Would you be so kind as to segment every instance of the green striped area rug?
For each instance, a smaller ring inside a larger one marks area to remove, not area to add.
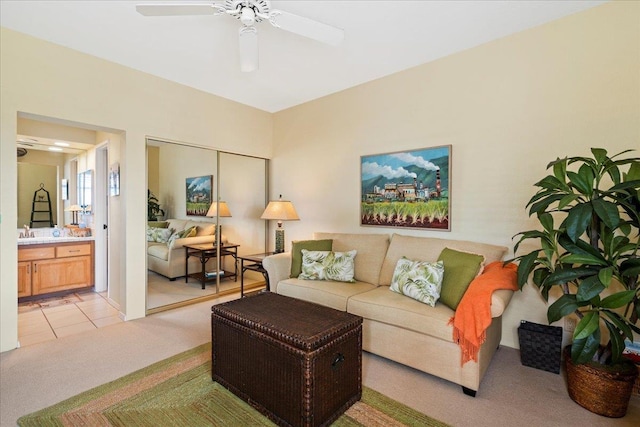
[[[272,422],[217,383],[211,381],[211,344],[209,343],[161,361],[116,380],[80,394],[50,407],[22,417],[17,421],[20,426],[178,426],[274,426]],[[442,423],[416,411],[371,389],[363,388],[363,399],[355,404],[332,425],[340,426],[447,426]]]

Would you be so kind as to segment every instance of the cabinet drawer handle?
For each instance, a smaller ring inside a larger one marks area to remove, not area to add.
[[[73,252],[80,252],[80,250],[78,249],[74,250],[69,250],[68,252],[72,253]]]
[[[34,273],[37,273],[37,263],[34,263]]]

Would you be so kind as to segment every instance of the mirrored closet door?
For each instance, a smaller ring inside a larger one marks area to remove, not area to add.
[[[267,160],[180,143],[147,139],[148,196],[147,229],[147,312],[153,312],[240,292],[242,284],[245,292],[265,288],[266,278],[256,269],[241,267],[254,265],[249,259],[266,252],[267,224],[260,217],[267,201]]]

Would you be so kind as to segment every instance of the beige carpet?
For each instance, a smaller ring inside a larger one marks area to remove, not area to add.
[[[0,354],[0,426],[14,426],[18,417],[54,404],[84,391],[120,377],[158,361],[206,342],[210,339],[210,301],[191,306],[160,313],[144,318]],[[432,417],[455,426],[493,427],[498,426],[640,426],[640,396],[633,396],[626,418],[610,419],[593,414],[569,400],[562,376],[522,366],[519,360],[519,351],[502,347],[496,354],[482,383],[476,398],[465,396],[459,386],[367,353],[363,356],[363,384]]]

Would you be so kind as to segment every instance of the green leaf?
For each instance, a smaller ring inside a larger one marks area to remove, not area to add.
[[[615,325],[615,327],[622,331],[626,337],[632,337],[633,335],[632,331],[630,327],[618,313],[608,310],[602,310],[601,312],[609,318],[611,322]]]
[[[537,214],[545,212],[548,207],[553,203],[560,200],[564,197],[562,194],[554,194],[544,198],[537,202],[531,205],[531,207],[529,211],[529,215]]]
[[[640,180],[634,180],[630,181],[625,181],[619,184],[612,186],[607,193],[614,193],[620,191],[630,189],[634,190],[633,189],[637,190],[640,185]]]
[[[632,277],[640,275],[640,258],[631,258],[633,259],[628,259],[624,261],[620,264],[620,273],[622,277]]]
[[[598,313],[594,312],[589,312],[579,321],[576,327],[574,334],[574,339],[584,339],[593,334],[595,330],[599,330],[599,317]]]
[[[521,258],[517,271],[518,281],[519,288],[522,289],[527,282],[529,275],[534,267],[536,259],[537,259],[538,251],[534,251]]]
[[[608,267],[601,269],[598,273],[598,278],[601,283],[606,287],[609,287],[611,280],[613,276],[613,267]]]
[[[575,194],[570,194],[565,196],[559,201],[558,205],[558,209],[561,210],[572,203],[580,198],[580,196]]]
[[[640,180],[640,162],[636,162],[632,163],[629,169],[625,175],[624,173],[624,179],[625,181],[629,181]]]
[[[576,242],[585,231],[590,223],[593,213],[591,204],[587,203],[574,206],[569,212],[565,221],[566,227],[566,233],[573,242]]]
[[[574,254],[563,257],[562,260],[565,263],[578,264],[599,265],[603,266],[607,265],[607,262],[599,257],[595,257],[589,254]]]
[[[571,355],[574,363],[580,364],[589,362],[593,357],[599,348],[600,344],[600,330],[596,329],[593,334],[583,339],[576,339],[574,338],[571,349]]]
[[[582,167],[579,174],[568,170],[567,175],[572,185],[582,194],[586,196],[590,196],[593,191],[593,180],[589,181],[590,176],[582,173]]]
[[[601,282],[599,281],[598,276],[592,276],[581,281],[576,294],[576,301],[581,302],[587,302],[591,300],[602,292],[605,288]]]
[[[562,183],[564,187],[568,187],[566,185],[566,167],[567,163],[566,158],[564,159],[557,159],[553,164],[553,169],[554,175],[560,183]]]
[[[554,176],[548,175],[541,180],[535,183],[535,187],[536,186],[550,190],[557,190],[563,188],[564,183]]]
[[[553,232],[554,221],[552,215],[548,213],[541,213],[537,216],[539,221],[543,227],[548,233]]]
[[[619,211],[617,205],[611,202],[599,198],[591,201],[593,209],[598,216],[605,224],[605,225],[611,229],[617,228],[620,222],[620,216]]]
[[[549,274],[549,270],[547,268],[543,267],[544,268],[539,268],[535,270],[534,270],[532,278],[534,284],[539,287],[544,283]]]
[[[574,268],[568,267],[570,268],[560,268],[551,273],[547,279],[547,283],[550,285],[557,285],[566,283],[570,282],[589,276],[596,274],[592,269],[584,267],[578,267]]]
[[[594,257],[597,257],[604,261],[604,259],[598,250],[586,242],[582,240],[578,240],[577,242],[574,242],[564,233],[558,237],[558,243],[571,254],[575,254],[590,255]]]
[[[619,330],[611,323],[605,319],[605,324],[609,330],[609,334],[611,345],[612,355],[611,353],[612,363],[619,363],[622,359],[622,353],[625,348],[624,337],[621,335]]]
[[[563,317],[572,313],[579,308],[578,304],[577,304],[575,295],[568,294],[564,294],[557,300],[549,306],[547,313],[547,317],[550,324],[561,319]]]
[[[591,148],[591,151],[594,156],[594,157],[599,164],[603,164],[607,159],[607,150],[599,148]]]
[[[632,301],[635,295],[635,290],[630,290],[626,291],[621,291],[614,294],[608,296],[601,301],[599,305],[600,307],[612,309],[623,307]]]

